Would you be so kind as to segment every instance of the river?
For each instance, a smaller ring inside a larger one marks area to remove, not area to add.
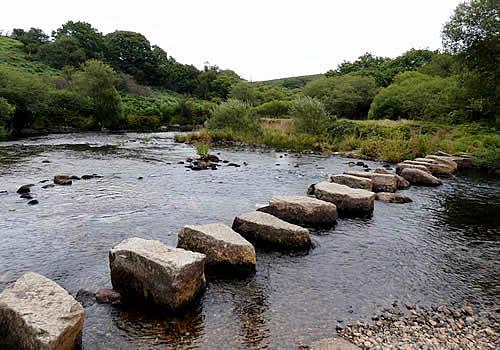
[[[257,274],[244,279],[210,280],[205,294],[193,309],[176,316],[135,306],[123,307],[95,304],[85,309],[84,349],[285,349],[333,335],[337,322],[368,317],[397,300],[426,304],[436,303],[459,304],[466,300],[472,304],[497,305],[500,292],[500,180],[490,175],[470,170],[445,181],[439,188],[414,187],[401,192],[413,199],[408,205],[377,202],[372,218],[340,219],[333,229],[313,231],[314,248],[306,254],[289,254],[257,250]],[[273,195],[304,194],[309,185],[326,179],[327,175],[348,170],[347,158],[296,154],[257,149],[215,148],[211,152],[232,162],[249,165],[237,168],[224,165],[217,170],[191,171],[179,162],[196,155],[191,145],[174,143],[173,133],[138,134],[132,133],[118,135],[85,133],[55,135],[0,143],[0,192],[0,213],[0,290],[27,271],[34,271],[54,280],[74,295],[79,289],[92,290],[110,286],[108,249],[129,236],[156,239],[175,246],[177,233],[183,225],[221,222],[231,225],[234,217],[266,203]],[[46,189],[39,182],[60,174],[79,175],[94,173],[104,177]],[[17,187],[27,183],[37,184],[31,189],[39,204],[31,207],[16,194]],[[382,163],[367,162],[373,169]]]

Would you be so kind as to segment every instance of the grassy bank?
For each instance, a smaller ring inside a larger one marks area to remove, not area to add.
[[[232,130],[228,128],[220,130],[211,130],[207,129],[176,138],[180,142],[194,142],[200,140],[208,140],[212,142],[225,141],[233,141],[266,146],[282,150],[304,151],[308,150],[325,152],[346,151],[358,150],[360,156],[369,159],[375,159],[392,162],[419,157],[440,150],[451,153],[466,152],[476,157],[476,165],[491,168],[500,168],[500,135],[494,128],[478,123],[470,123],[451,126],[419,121],[362,120],[364,121],[338,120],[330,127],[327,136],[318,136],[295,132],[293,125],[293,120],[276,124],[262,123],[260,130],[252,133]]]

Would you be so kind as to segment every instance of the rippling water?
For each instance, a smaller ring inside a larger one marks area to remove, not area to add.
[[[500,236],[500,180],[472,171],[457,175],[438,188],[412,188],[403,192],[415,201],[405,205],[377,202],[372,218],[340,220],[334,229],[314,232],[313,240],[316,247],[307,254],[292,255],[258,251],[257,274],[244,280],[211,280],[207,290],[197,306],[183,314],[174,316],[145,309],[141,306],[124,308],[96,304],[87,308],[83,340],[86,349],[206,349],[285,349],[333,335],[337,321],[367,317],[397,300],[425,303],[460,303],[465,300],[495,305],[500,294],[499,266]],[[175,246],[177,233],[183,225],[222,222],[230,225],[237,214],[253,210],[274,195],[304,194],[309,184],[325,179],[328,173],[339,173],[348,169],[346,158],[288,154],[257,150],[215,149],[222,159],[249,165],[238,168],[223,166],[217,171],[192,172],[177,162],[196,156],[191,146],[174,143],[172,133],[130,134],[120,135],[90,134],[56,135],[0,144],[0,192],[0,215],[0,290],[27,271],[36,271],[56,281],[74,295],[80,289],[94,290],[110,286],[107,250],[123,239],[134,236],[156,239]],[[58,174],[81,175],[95,173],[104,177],[86,181],[75,181],[73,185],[42,189],[39,182]],[[24,183],[38,184],[31,189],[40,205],[30,206],[14,192]],[[372,168],[381,164],[367,162]]]

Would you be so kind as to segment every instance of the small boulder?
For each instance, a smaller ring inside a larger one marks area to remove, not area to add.
[[[293,249],[299,249],[297,250],[308,249],[311,245],[309,230],[282,220],[270,214],[262,212],[256,211],[240,215],[235,218],[232,227],[234,230],[250,241],[271,247]]]
[[[81,334],[84,322],[84,311],[82,306],[65,290],[53,281],[41,275],[29,271],[15,282],[4,289],[0,296],[0,344],[7,349],[36,349],[59,350],[76,348],[81,342]]]
[[[363,189],[368,191],[372,191],[373,184],[371,179],[366,178],[347,174],[339,174],[330,176],[330,181],[336,183],[347,186],[352,188],[356,188]]]
[[[340,184],[323,181],[314,186],[314,194],[318,199],[330,202],[336,205],[339,214],[346,215],[354,215],[371,213],[374,208],[375,193],[361,189],[356,189]]]
[[[20,198],[25,199],[29,199],[29,200],[33,199],[33,196],[29,193],[24,193],[20,195]]]
[[[344,174],[370,179],[372,182],[372,191],[377,192],[395,192],[397,189],[397,179],[395,175],[391,174],[384,174],[367,172],[347,172]]]
[[[401,176],[400,175],[396,175],[397,179],[397,185],[398,189],[406,189],[410,187],[411,186],[410,182]]]
[[[53,180],[55,184],[60,185],[71,185],[72,183],[72,181],[70,177],[65,175],[56,175],[55,177],[54,175],[54,180]]]
[[[211,268],[221,268],[235,271],[255,271],[256,255],[253,245],[236,232],[226,225],[219,223],[214,224],[196,225],[188,225],[183,227],[178,236],[178,240],[177,247],[193,251],[202,253],[206,255],[206,265]]]
[[[19,189],[17,191],[18,194],[25,194],[30,192],[32,186],[33,188],[34,184],[26,184],[19,187]]]
[[[412,184],[422,186],[438,186],[442,184],[440,180],[427,172],[414,168],[404,168],[401,173],[401,176],[407,180]]]
[[[379,167],[374,170],[374,173],[383,174],[388,174],[392,175],[392,173],[386,168],[388,167]]]
[[[76,300],[85,308],[92,306],[96,301],[95,293],[89,291],[84,289],[79,289],[75,297]]]
[[[30,200],[27,204],[30,205],[35,205],[39,204],[39,201],[35,199]]]
[[[153,303],[170,310],[176,310],[190,303],[200,295],[205,288],[206,282],[204,273],[205,261],[205,255],[167,246],[157,240],[147,240],[139,238],[131,238],[121,242],[110,250],[109,255],[111,275],[111,281],[114,289],[120,293],[124,299],[131,299],[137,298]]]
[[[79,176],[73,175],[69,178],[72,180],[81,180],[81,178]]]
[[[236,163],[228,163],[227,166],[236,167],[240,167],[240,165]]]
[[[100,289],[96,292],[94,297],[97,302],[100,303],[118,305],[116,304],[121,304],[121,294],[118,292],[112,289],[107,288],[103,288],[101,289]]]
[[[407,203],[412,202],[412,199],[406,196],[397,193],[381,192],[377,192],[376,195],[375,199],[377,200],[394,203]]]
[[[271,199],[268,206],[259,209],[257,210],[270,214],[288,222],[300,225],[317,226],[330,225],[335,223],[338,217],[336,206],[332,203],[319,200],[318,199],[306,196],[276,196]]]
[[[396,166],[396,174],[401,175],[402,171],[407,168],[412,169],[417,169],[421,171],[425,172],[429,174],[431,173],[429,169],[426,166],[422,165],[410,164],[406,163],[402,162],[404,163],[398,163]]]

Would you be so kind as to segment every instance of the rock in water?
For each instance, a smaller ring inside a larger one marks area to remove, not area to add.
[[[56,175],[55,177],[54,175],[54,180],[53,180],[55,184],[60,185],[71,185],[72,183],[72,181],[70,177],[69,176],[61,175]]]
[[[176,310],[188,304],[199,296],[204,289],[206,284],[204,272],[205,255],[167,246],[156,240],[147,240],[139,238],[131,238],[121,242],[109,251],[112,287],[126,299],[138,298],[161,306],[167,309]]]
[[[396,166],[396,173],[399,175],[401,175],[402,171],[407,168],[413,169],[417,169],[430,174],[430,170],[425,166],[424,165],[420,165],[404,163],[398,163]]]
[[[98,290],[95,294],[94,299],[98,301],[99,303],[103,303],[116,305],[121,303],[121,294],[118,292],[112,289],[107,288],[103,288]]]
[[[397,193],[379,192],[380,193],[376,193],[376,200],[384,201],[394,203],[407,203],[412,202],[412,199],[406,196]]]
[[[335,223],[338,217],[336,206],[332,203],[327,202],[306,196],[276,196],[271,199],[268,206],[258,209],[260,211],[270,214],[288,222],[300,225],[301,224],[312,226],[316,226],[329,225]]]
[[[410,182],[411,184],[423,186],[438,186],[442,184],[440,180],[432,175],[419,169],[411,168],[404,168],[401,173],[401,176]]]
[[[361,189],[354,189],[344,185],[324,181],[315,185],[314,190],[314,194],[318,199],[330,202],[336,205],[339,214],[346,215],[353,215],[371,213],[374,208],[375,193]]]
[[[330,176],[330,181],[336,183],[347,186],[352,188],[356,188],[363,189],[368,191],[372,191],[373,183],[372,185],[372,180],[367,178],[350,175],[344,174],[338,174]]]
[[[206,265],[212,268],[225,268],[235,271],[255,271],[256,255],[253,245],[236,232],[226,225],[219,223],[209,224],[196,226],[192,225],[184,226],[178,236],[178,242],[177,247],[187,249],[193,251],[202,253],[206,255]]]
[[[438,161],[438,162],[443,163],[447,165],[453,169],[453,172],[457,170],[458,169],[458,165],[453,158],[453,157],[442,156],[432,155],[427,155],[425,158]]]
[[[375,192],[395,192],[397,189],[397,179],[395,175],[391,174],[387,174],[360,172],[346,172],[345,174],[363,178],[369,178],[372,182],[372,190]]]
[[[30,349],[63,350],[76,348],[81,342],[81,336],[84,320],[84,311],[82,306],[65,290],[56,283],[46,277],[32,272],[28,272],[4,290],[0,295],[0,344],[2,349]]]
[[[383,174],[393,174],[385,167],[379,167],[374,170],[374,173]],[[385,166],[387,166],[386,164]]]
[[[433,162],[430,160],[418,160],[410,161],[409,160],[402,162],[405,164],[424,165],[432,174],[439,175],[443,175],[447,176],[451,175],[454,171],[453,167],[450,166],[444,163],[437,162]]]
[[[33,184],[26,184],[19,187],[19,189],[17,191],[18,194],[26,194],[30,192],[31,190],[29,189],[35,185]]]
[[[339,337],[335,337],[333,338],[329,338],[314,342],[309,347],[310,350],[360,350],[360,348],[344,339]]]
[[[401,176],[400,175],[396,175],[397,179],[397,185],[398,189],[405,189],[410,187],[410,182]]]
[[[308,249],[311,245],[309,230],[293,224],[284,221],[270,214],[262,212],[256,211],[240,215],[235,218],[233,224],[233,229],[247,239],[271,247],[293,249]]]

